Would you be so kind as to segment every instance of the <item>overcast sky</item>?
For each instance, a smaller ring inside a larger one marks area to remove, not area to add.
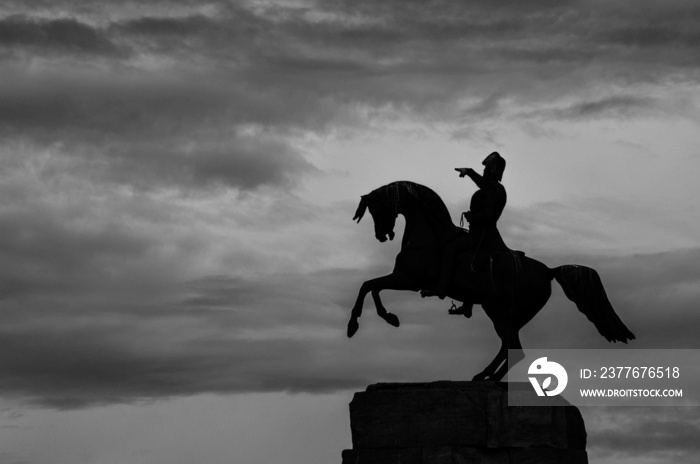
[[[340,450],[351,447],[347,406],[353,392],[375,382],[472,378],[496,352],[499,341],[480,308],[471,320],[447,316],[447,302],[387,291],[384,303],[403,320],[398,330],[376,317],[369,298],[359,333],[350,341],[344,335],[350,309],[362,281],[391,272],[400,241],[380,245],[373,237],[372,221],[351,222],[361,195],[394,180],[412,180],[433,188],[447,203],[456,223],[475,188],[452,168],[479,167],[487,154],[497,149],[508,161],[503,181],[510,199],[499,225],[506,243],[552,266],[575,262],[597,268],[619,315],[636,335],[638,348],[698,348],[700,286],[700,226],[697,203],[700,168],[700,4],[692,0],[534,0],[410,1],[406,0],[150,1],[0,1],[0,431],[0,461],[7,464],[308,463],[340,462]],[[695,463],[700,422],[694,410],[586,410],[591,460],[600,463]],[[608,348],[607,343],[556,287],[552,301],[522,334],[525,347]]]

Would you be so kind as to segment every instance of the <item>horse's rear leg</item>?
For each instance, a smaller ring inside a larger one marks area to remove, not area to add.
[[[499,379],[495,379],[494,375],[498,368],[502,365],[504,361],[507,361],[507,348],[505,343],[502,343],[501,347],[495,357],[491,362],[484,370],[477,374],[472,378],[473,381],[492,380],[501,380]]]
[[[511,337],[505,349],[504,361],[493,374],[492,380],[499,381],[505,376],[511,367],[526,357],[525,356],[520,340],[518,332],[515,332]]]
[[[496,356],[487,367],[473,378],[473,380],[483,380],[500,381],[508,371],[510,366],[524,358],[524,354],[519,337],[519,330],[523,327],[517,324],[512,315],[515,309],[509,306],[501,307],[485,306],[485,310],[494,323],[494,327],[501,341],[501,346]]]
[[[520,342],[518,332],[502,341],[501,346],[496,356],[486,368],[480,373],[473,377],[474,381],[483,380],[498,381],[502,380],[511,366],[522,360],[525,356]]]

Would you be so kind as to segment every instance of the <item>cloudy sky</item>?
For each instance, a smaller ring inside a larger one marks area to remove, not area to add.
[[[341,450],[351,446],[347,405],[354,392],[373,382],[472,378],[496,352],[499,340],[480,308],[472,319],[448,317],[446,302],[388,291],[383,300],[403,321],[397,330],[376,317],[370,300],[355,339],[345,338],[346,321],[361,282],[391,271],[399,243],[377,243],[370,220],[351,222],[360,196],[393,180],[411,180],[430,186],[444,198],[456,222],[475,188],[452,168],[478,167],[486,155],[496,149],[509,161],[503,181],[510,198],[499,226],[507,243],[552,266],[574,262],[598,269],[619,315],[636,335],[638,348],[698,348],[700,287],[700,227],[697,204],[700,163],[700,4],[691,0],[540,0],[452,1],[363,0],[158,1],[0,0],[0,416],[0,462],[6,464],[339,463]],[[592,463],[688,463],[696,461],[700,421],[694,409],[585,410]],[[595,329],[556,288],[551,302],[521,335],[526,347],[608,348]]]

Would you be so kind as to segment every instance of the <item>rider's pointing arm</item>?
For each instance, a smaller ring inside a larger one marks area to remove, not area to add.
[[[477,187],[481,189],[484,188],[485,184],[484,178],[479,174],[477,172],[470,168],[469,167],[466,173],[470,178],[477,186]]]
[[[494,175],[487,175],[489,169],[485,169],[484,176],[480,175],[471,168],[457,168],[456,170],[460,173],[460,177],[469,176],[472,181],[478,186],[479,190],[472,198],[472,203],[469,211],[466,216],[472,226],[484,226],[495,225],[500,216],[505,205],[506,199],[505,190]]]
[[[472,181],[480,188],[484,188],[484,178],[474,170],[471,168],[456,168],[454,169],[460,173],[460,177],[464,177],[465,175],[469,176]]]

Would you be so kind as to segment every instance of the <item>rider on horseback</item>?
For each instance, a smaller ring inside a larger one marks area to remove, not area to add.
[[[462,215],[469,221],[469,230],[467,234],[460,234],[457,238],[446,245],[443,251],[442,262],[437,285],[433,291],[429,292],[443,299],[447,296],[448,288],[453,279],[458,253],[465,251],[469,251],[468,258],[470,262],[470,274],[469,279],[465,279],[465,284],[479,292],[486,286],[487,278],[487,265],[492,251],[507,248],[496,226],[498,220],[505,206],[507,197],[505,187],[500,183],[507,162],[496,152],[492,152],[483,162],[484,169],[483,177],[470,168],[456,168],[461,177],[469,176],[479,189],[471,198],[470,210]],[[471,317],[473,302],[463,302],[462,307],[450,311],[451,314],[462,314]]]
[[[368,280],[360,286],[347,327],[348,338],[354,336],[358,329],[366,296],[371,294],[379,317],[392,326],[399,327],[399,318],[384,307],[379,294],[385,290],[413,291],[432,288],[439,283],[442,294],[467,303],[458,313],[469,317],[472,304],[481,304],[501,340],[501,346],[496,356],[483,371],[474,376],[474,380],[501,381],[511,366],[525,357],[518,332],[542,309],[551,296],[553,278],[561,285],[564,293],[595,326],[599,333],[609,341],[626,343],[636,338],[614,311],[597,272],[589,267],[572,264],[552,268],[519,252],[506,249],[496,225],[506,203],[506,193],[500,182],[506,162],[495,152],[484,161],[484,175],[480,176],[470,169],[457,168],[460,176],[469,176],[480,188],[473,196],[467,217],[471,227],[468,233],[454,225],[447,207],[437,194],[427,187],[408,181],[393,182],[362,196],[354,217],[358,222],[367,211],[373,217],[375,237],[381,242],[393,237],[397,214],[402,214],[406,221],[400,251],[396,258],[394,269],[390,274]],[[441,266],[435,264],[441,257],[445,263]],[[468,251],[457,254],[461,248]]]

